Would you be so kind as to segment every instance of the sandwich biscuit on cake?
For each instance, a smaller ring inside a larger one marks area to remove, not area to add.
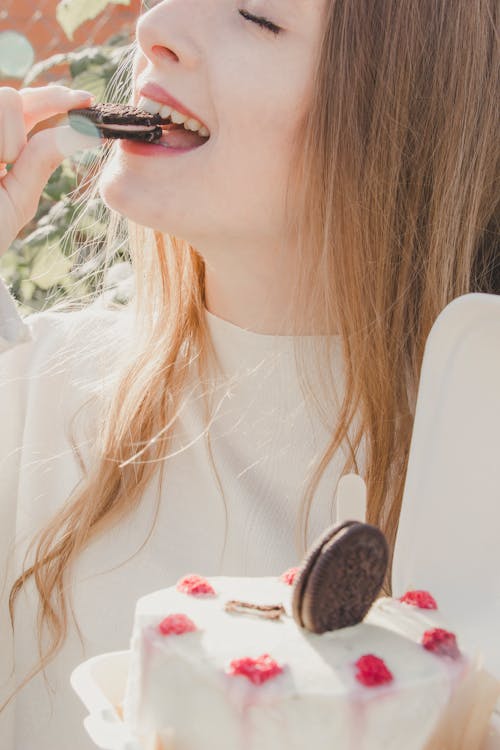
[[[318,634],[355,625],[363,620],[382,587],[389,560],[388,544],[380,528],[356,521],[347,521],[340,525],[330,527],[315,543],[297,573],[292,602],[293,615],[298,625]]]

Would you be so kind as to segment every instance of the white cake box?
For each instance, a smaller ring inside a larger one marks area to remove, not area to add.
[[[458,634],[464,650],[472,654],[483,653],[485,667],[500,680],[500,496],[500,297],[482,294],[469,294],[456,299],[441,312],[428,337],[421,374],[413,434],[392,572],[393,595],[398,596],[411,588],[428,589],[435,596],[441,609]],[[124,725],[116,709],[123,701],[128,665],[129,651],[118,651],[97,656],[78,666],[71,675],[71,684],[89,711],[84,725],[93,742],[103,750],[145,750]],[[483,750],[500,750],[500,714],[496,713],[492,723],[496,730]]]
[[[116,709],[123,701],[129,662],[129,651],[117,651],[103,654],[92,658],[79,665],[71,674],[71,684],[89,712],[89,716],[84,721],[85,729],[96,746],[105,750],[145,750],[142,746],[128,730]]]

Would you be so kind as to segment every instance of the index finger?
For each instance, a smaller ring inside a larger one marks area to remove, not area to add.
[[[89,92],[76,90],[60,85],[55,84],[42,87],[29,87],[18,90],[22,98],[24,119],[27,134],[37,124],[55,115],[67,112],[69,109],[91,105],[96,98]]]

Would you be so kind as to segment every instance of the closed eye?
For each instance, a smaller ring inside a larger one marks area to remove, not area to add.
[[[239,10],[240,15],[247,20],[251,21],[259,26],[268,30],[272,32],[273,34],[278,35],[282,29],[266,19],[262,17],[258,17],[251,14],[244,10]]]
[[[271,31],[276,37],[282,30],[282,29],[265,18],[253,15],[244,10],[239,10],[240,15],[247,20],[248,20],[267,30]],[[141,13],[146,12],[151,9],[156,5],[158,5],[161,0],[141,0]]]

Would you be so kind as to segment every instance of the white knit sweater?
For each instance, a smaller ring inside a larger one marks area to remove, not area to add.
[[[144,594],[168,586],[190,571],[206,575],[274,575],[299,562],[295,544],[295,524],[307,474],[315,455],[323,450],[329,435],[305,404],[294,369],[293,337],[262,335],[240,328],[205,311],[209,329],[225,375],[217,388],[217,410],[210,428],[210,440],[221,488],[213,474],[204,439],[199,437],[203,425],[201,401],[195,387],[177,425],[175,454],[167,461],[156,528],[144,547],[132,558],[146,538],[152,522],[158,487],[153,481],[134,515],[92,543],[79,560],[71,580],[75,614],[83,637],[83,649],[72,621],[65,645],[47,669],[50,693],[41,674],[32,680],[0,716],[1,750],[90,750],[94,748],[81,723],[87,713],[68,682],[75,665],[99,653],[128,648],[136,599]],[[37,598],[31,583],[18,599],[14,643],[11,636],[7,604],[8,590],[20,569],[26,544],[64,503],[82,475],[68,436],[69,420],[91,395],[98,399],[83,410],[76,425],[76,439],[84,457],[93,441],[101,384],[111,371],[119,349],[130,334],[131,314],[90,307],[80,312],[42,312],[21,319],[14,300],[0,279],[0,637],[0,702],[37,662],[36,626]],[[345,458],[343,454],[333,459],[316,492],[311,515],[309,542],[332,522],[335,489]],[[109,343],[101,357],[89,356],[84,345],[98,336]],[[334,339],[333,370],[342,379],[339,339]],[[226,497],[227,516],[220,488]],[[10,675],[14,656],[14,676]]]

